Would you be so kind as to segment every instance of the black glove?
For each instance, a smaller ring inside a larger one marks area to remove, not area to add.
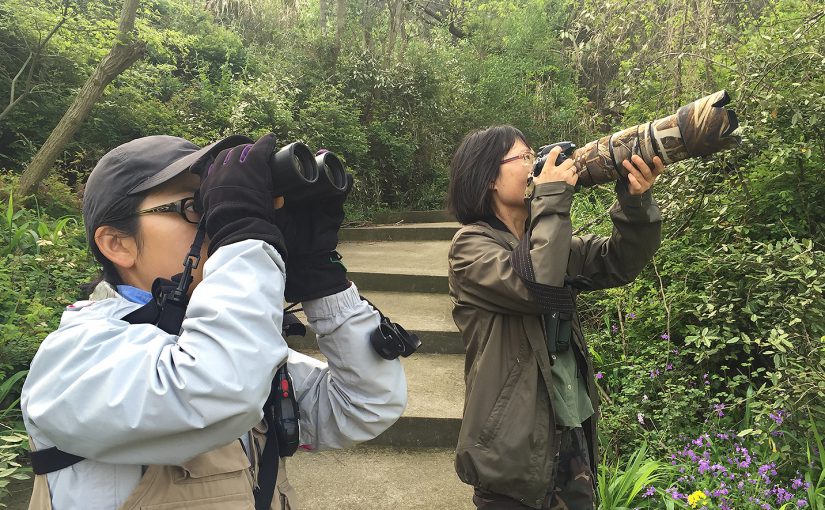
[[[275,145],[275,137],[271,133],[262,137],[254,144],[241,145],[221,151],[208,167],[201,165],[201,185],[196,197],[203,210],[206,233],[210,239],[208,256],[215,252],[219,247],[248,239],[262,240],[274,246],[285,260],[287,254],[281,230],[273,223],[273,186],[271,173],[268,162]]]
[[[286,245],[291,257],[286,266],[286,278],[285,299],[290,302],[300,302],[332,295],[348,288],[351,283],[347,278],[346,270],[336,249],[338,241],[338,232],[344,219],[343,205],[352,185],[352,176],[347,174],[348,184],[345,192],[313,203],[286,207],[275,211],[275,221],[284,234]]]

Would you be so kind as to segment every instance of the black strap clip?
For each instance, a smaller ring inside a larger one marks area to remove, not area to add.
[[[413,333],[409,333],[399,324],[393,322],[368,300],[361,298],[368,302],[379,313],[381,320],[378,328],[370,334],[370,342],[372,346],[381,357],[388,360],[392,360],[398,358],[399,356],[408,357],[416,351],[421,346],[421,342],[418,336]]]

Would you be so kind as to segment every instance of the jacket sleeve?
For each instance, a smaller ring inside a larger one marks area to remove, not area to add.
[[[318,345],[327,362],[322,362],[297,352],[290,351],[288,368],[293,380],[301,414],[301,442],[307,449],[316,450],[343,448],[374,438],[394,423],[405,409],[407,397],[406,379],[400,360],[385,360],[376,353],[369,342],[369,335],[379,326],[379,314],[361,298],[354,284],[342,292],[320,299],[304,302],[303,307],[311,328],[317,333]]]
[[[623,182],[616,182],[617,200],[610,209],[610,214],[613,224],[613,231],[609,238],[589,235],[574,238],[571,247],[571,253],[568,271],[573,276],[582,275],[592,279],[594,289],[616,287],[632,281],[652,258],[661,243],[661,213],[649,190],[641,196],[629,195]]]
[[[65,451],[102,462],[121,464],[177,464],[239,438],[262,419],[262,410],[274,373],[287,357],[287,346],[281,335],[284,277],[284,263],[274,248],[260,241],[249,240],[221,247],[205,262],[203,279],[193,291],[180,336],[170,335],[150,324],[131,325],[121,319],[125,301],[119,298],[106,299],[76,311],[65,311],[60,328],[45,340],[33,361],[23,391],[21,404],[27,428],[40,445],[53,445]]]
[[[513,314],[541,314],[543,309],[511,266],[511,252],[516,246],[506,247],[484,230],[467,226],[458,232],[452,243],[449,256],[449,273],[451,293],[457,302],[496,313]],[[551,182],[537,185],[530,203],[530,223],[525,235],[529,236],[529,250],[533,265],[536,282],[554,286],[563,286],[571,244],[572,228],[569,214],[574,187],[562,182]]]

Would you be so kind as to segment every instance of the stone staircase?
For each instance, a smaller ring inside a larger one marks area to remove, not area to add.
[[[358,287],[361,294],[395,322],[419,336],[423,345],[413,356],[402,359],[408,383],[408,406],[403,416],[386,432],[364,445],[348,450],[295,455],[288,465],[290,479],[296,488],[302,508],[309,510],[336,509],[472,509],[472,489],[458,480],[453,467],[453,454],[461,421],[464,392],[463,373],[463,345],[452,319],[447,280],[447,256],[450,242],[459,225],[441,210],[384,215],[376,226],[342,229],[339,248],[351,279]],[[311,354],[317,350],[314,337],[307,336],[296,343],[289,339],[293,347]]]

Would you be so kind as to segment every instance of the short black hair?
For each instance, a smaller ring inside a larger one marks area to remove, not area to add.
[[[491,217],[494,213],[491,202],[490,185],[497,177],[500,169],[500,162],[507,153],[519,139],[529,146],[523,133],[511,125],[498,125],[472,131],[464,138],[455,153],[451,163],[450,180],[447,196],[447,207],[451,214],[462,224],[467,224]]]
[[[136,214],[146,194],[142,193],[138,195],[127,196],[116,203],[109,209],[104,217],[99,220],[95,229],[100,226],[110,226],[127,236],[133,236],[140,245],[139,232],[139,220]],[[104,256],[97,245],[92,232],[88,239],[89,249],[92,254],[101,267],[100,274],[93,280],[81,286],[81,299],[86,299],[98,284],[104,281],[114,286],[124,284],[114,264]]]

